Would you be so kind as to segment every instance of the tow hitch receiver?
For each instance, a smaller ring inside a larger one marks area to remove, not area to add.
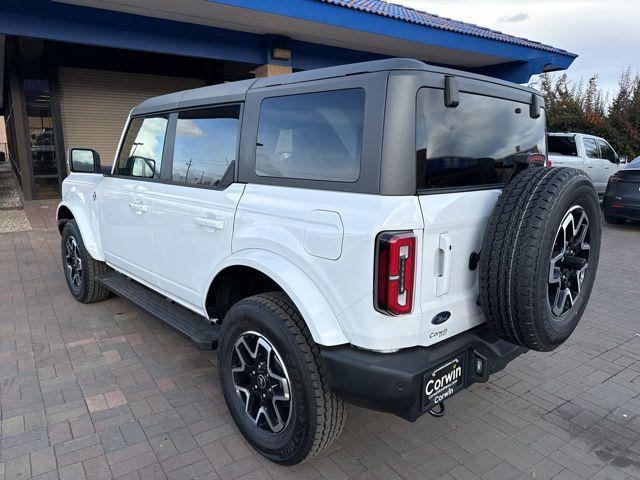
[[[438,418],[442,417],[445,415],[446,411],[444,402],[441,402],[436,405],[439,409],[437,410],[436,411],[435,406],[428,410],[428,413],[432,416]]]

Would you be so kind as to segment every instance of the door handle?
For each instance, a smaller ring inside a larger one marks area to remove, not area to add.
[[[452,242],[449,234],[441,234],[439,238],[438,252],[439,256],[439,268],[438,275],[436,279],[436,295],[439,296],[447,294],[449,292],[451,276],[452,256]]]
[[[131,202],[128,204],[130,208],[136,212],[137,214],[141,214],[150,210],[150,206],[147,204],[142,203],[138,201],[136,202]]]
[[[587,168],[594,168],[594,165],[592,164],[587,164]]]
[[[219,220],[214,217],[201,216],[197,216],[194,220],[196,224],[201,226],[208,230],[222,230],[224,227],[224,220]]]

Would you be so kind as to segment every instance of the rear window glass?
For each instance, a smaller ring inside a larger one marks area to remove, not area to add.
[[[528,104],[502,99],[460,92],[460,104],[454,108],[447,108],[444,103],[444,91],[436,89],[424,88],[419,91],[417,101],[416,137],[417,161],[417,186],[419,190],[442,188],[463,188],[502,185],[508,178],[516,161],[527,161],[528,153],[546,153],[544,109],[536,120],[530,117]]]
[[[574,137],[564,136],[557,136],[549,135],[547,139],[548,151],[550,155],[569,156],[578,156],[576,142]]]
[[[172,182],[204,186],[219,186],[224,178],[232,177],[234,163],[236,159],[240,107],[236,105],[194,110],[180,112],[177,120],[172,169]]]
[[[303,94],[269,98],[262,102],[260,111],[256,152],[256,174],[260,176],[342,182],[355,182],[359,178],[363,131],[365,94],[363,89],[344,90]]]

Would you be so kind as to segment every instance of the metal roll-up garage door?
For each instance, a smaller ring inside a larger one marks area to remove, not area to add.
[[[61,67],[58,71],[58,80],[60,95],[60,103],[65,147],[87,147],[96,149],[100,155],[102,166],[112,164],[125,121],[131,109],[145,99],[172,92],[204,86],[205,80],[185,78]]]

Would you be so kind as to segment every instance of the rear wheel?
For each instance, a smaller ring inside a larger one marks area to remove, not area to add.
[[[346,418],[344,401],[330,390],[319,355],[319,347],[314,343],[302,318],[289,298],[283,292],[269,292],[244,299],[232,307],[224,318],[218,350],[219,372],[224,395],[231,414],[243,435],[262,455],[280,464],[294,465],[312,457],[326,448],[338,437]]]
[[[61,255],[65,276],[70,292],[77,301],[84,303],[94,303],[110,297],[110,292],[97,281],[97,276],[107,272],[109,268],[104,262],[94,260],[86,250],[79,229],[75,220],[68,220],[63,229],[61,239]]]
[[[495,332],[508,341],[534,350],[549,351],[563,343],[575,329],[586,307],[593,285],[598,265],[601,233],[601,219],[597,193],[585,173],[578,170],[565,168],[529,168],[519,175],[505,187],[493,211],[484,237],[480,262],[480,300],[488,324]]]

